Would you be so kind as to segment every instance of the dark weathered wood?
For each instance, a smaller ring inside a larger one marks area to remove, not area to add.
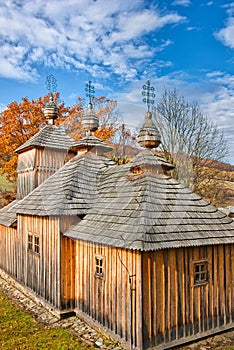
[[[227,326],[229,327],[232,323],[234,309],[233,304],[233,276],[230,275],[230,265],[233,269],[233,249],[232,245],[221,245],[217,247],[210,246],[205,249],[193,248],[188,249],[184,248],[165,251],[149,252],[143,253],[143,298],[142,296],[143,304],[144,344],[144,348],[155,346],[165,342],[178,341],[184,337],[189,337],[208,332],[216,332],[219,327]],[[209,273],[208,284],[194,285],[193,263],[203,259],[207,256]],[[228,264],[229,269],[225,268]]]

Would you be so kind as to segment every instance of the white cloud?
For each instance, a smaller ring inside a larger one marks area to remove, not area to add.
[[[234,17],[230,17],[227,21],[227,23],[225,27],[220,30],[220,31],[215,33],[215,37],[221,41],[225,46],[228,46],[232,48],[233,50],[234,46]]]
[[[190,0],[176,0],[172,2],[172,5],[176,6],[180,5],[178,6],[188,6],[192,3],[191,2]]]
[[[143,58],[154,59],[158,49],[163,51],[164,47],[159,41],[155,46],[155,50],[150,49],[151,45],[143,36],[154,32],[170,24],[176,24],[184,21],[184,17],[180,16],[176,13],[161,14],[157,8],[153,7],[144,10],[144,0],[131,1],[127,0],[118,0],[110,4],[108,0],[93,1],[89,0],[69,0],[65,2],[61,0],[36,0],[32,1],[22,0],[17,3],[12,1],[0,2],[0,27],[1,61],[0,76],[18,79],[33,79],[36,75],[35,67],[38,63],[44,66],[78,70],[80,69],[95,73],[99,66],[99,73],[108,74],[114,73],[129,80],[136,76],[139,63]],[[4,51],[5,46],[10,49]],[[105,65],[105,72],[101,71]]]
[[[180,71],[153,79],[150,81],[155,88],[155,104],[160,99],[162,92],[166,89],[172,90],[176,88],[180,94],[184,96],[186,100],[193,102],[197,102],[201,109],[216,126],[224,131],[225,138],[229,144],[230,152],[229,160],[234,164],[234,122],[233,124],[234,116],[234,76],[220,71],[209,72],[204,76],[198,82],[194,83],[193,77]],[[142,86],[145,82],[143,79],[126,88],[128,90],[118,94],[115,97],[118,101],[119,108],[123,113],[126,124],[130,127],[137,127],[143,120],[146,109],[143,104],[141,94]]]

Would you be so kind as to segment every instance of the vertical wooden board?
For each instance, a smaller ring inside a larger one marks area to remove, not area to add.
[[[213,267],[214,275],[214,282],[213,280],[214,286],[214,328],[217,327],[219,327],[219,296],[218,279],[219,277],[218,272],[218,267],[219,263],[218,256],[218,247],[216,246],[214,246],[214,269]]]
[[[221,245],[219,247],[218,245],[219,263],[218,267],[219,281],[219,309],[220,321],[220,325],[226,324],[226,312],[225,293],[225,264],[224,251],[224,247],[225,246]]]
[[[110,278],[109,276],[110,268],[109,255],[108,253],[109,249],[108,247],[104,247],[105,265],[105,276],[104,295],[104,302],[103,313],[104,317],[103,322],[104,326],[108,327],[109,323],[108,321],[109,311],[109,305],[108,301],[109,291]]]
[[[122,283],[121,279],[122,261],[122,251],[121,249],[117,249],[116,272],[116,281],[117,291],[118,291],[116,295],[116,317],[117,331],[117,335],[118,333],[121,337],[121,305]]]
[[[171,282],[170,277],[171,273],[169,261],[169,254],[168,250],[164,250],[164,263],[165,269],[164,267],[165,275],[165,302],[164,300],[165,306],[164,320],[165,326],[165,341],[168,341],[169,339],[169,335],[171,311],[170,306],[170,294]]]
[[[84,305],[86,301],[85,297],[84,288],[85,281],[85,277],[84,270],[85,272],[84,259],[84,242],[81,241],[80,244],[80,257],[79,272],[81,276],[81,283],[80,288],[81,291],[80,296],[81,310],[84,311]]]
[[[229,298],[230,280],[230,272],[229,265],[230,254],[229,245],[223,245],[223,254],[224,264],[223,268],[224,270],[223,275],[224,273],[224,312],[225,310],[224,319],[224,325],[226,325],[228,324],[230,319],[229,314]]]
[[[151,254],[149,253],[147,257],[147,266],[148,284],[148,288],[147,292],[148,294],[147,299],[148,297],[148,311],[147,309],[148,317],[148,334],[151,345],[152,343],[152,293],[152,278],[151,259]]]
[[[230,313],[231,314],[230,321],[230,322],[234,322],[234,302],[233,304],[234,296],[234,244],[232,244],[231,247],[231,265],[230,267],[232,279],[231,282],[231,286],[230,297],[232,301]]]
[[[179,248],[181,249],[177,249],[176,256],[176,263],[178,275],[178,285],[177,289],[178,297],[178,337],[180,338],[184,336],[185,336],[185,328],[186,318],[185,320],[186,313],[186,309],[185,292],[186,288],[185,283],[184,258],[185,260],[184,253],[184,248]]]
[[[190,272],[191,274],[190,267],[189,248],[184,248],[184,259],[185,279],[185,299],[187,300],[186,305],[185,321],[186,325],[186,336],[190,336],[191,334],[191,326],[190,311],[191,303],[190,305],[191,293],[191,289]]]
[[[143,333],[144,331],[143,337],[144,343],[144,347],[149,347],[149,339],[151,339],[151,320],[150,316],[151,310],[150,311],[151,306],[150,289],[150,257],[148,252],[144,252],[143,254],[142,252],[142,266],[143,286],[143,292],[142,290],[143,296],[142,294],[143,300]]]
[[[83,279],[82,283],[83,293],[83,302],[84,300],[83,307],[83,311],[88,314],[89,314],[90,310],[88,303],[89,296],[88,293],[89,292],[87,283],[88,273],[88,253],[87,244],[85,241],[83,244],[83,255],[82,259],[83,273]]]
[[[142,349],[143,347],[143,340],[142,335],[143,331],[142,316],[143,303],[142,296],[142,285],[143,281],[142,270],[142,253],[138,251],[139,252],[132,252],[135,262],[135,266],[133,270],[132,268],[132,273],[136,275],[135,296],[136,301],[135,304],[136,306],[135,311],[136,315],[135,319],[136,329],[136,335],[134,343],[135,345],[138,349]]]
[[[87,278],[88,282],[89,303],[89,314],[92,318],[93,314],[93,307],[94,303],[93,296],[93,256],[92,251],[93,247],[91,242],[87,243],[88,247],[88,265],[89,263],[88,270],[88,274]]]
[[[122,249],[122,268],[121,266],[122,272],[122,284],[121,299],[120,304],[121,302],[121,334],[122,338],[126,339],[127,330],[126,329],[126,316],[127,318],[126,311],[126,306],[127,308],[126,301],[126,294],[127,290],[126,286],[128,278],[127,265],[127,254],[125,249]]]
[[[157,344],[158,344],[164,341],[165,331],[164,315],[165,313],[165,281],[164,266],[163,251],[157,251],[156,258],[156,285],[158,286],[157,291],[157,297],[156,295],[158,309],[156,322],[157,326]]]
[[[100,246],[100,250],[101,254],[100,254],[104,259],[104,278],[99,280],[100,292],[100,319],[102,324],[104,324],[105,315],[104,314],[104,310],[105,292],[106,274],[106,262],[105,249],[106,248],[101,245]]]
[[[157,315],[157,286],[158,288],[156,281],[156,253],[152,251],[151,256],[152,275],[152,282],[151,286],[152,290],[151,292],[152,304],[151,316],[152,320],[152,334],[154,346],[156,343],[157,327],[156,323]]]
[[[207,301],[208,305],[207,310],[207,327],[208,329],[212,329],[213,328],[214,308],[214,287],[213,289],[214,283],[214,274],[213,267],[214,269],[213,260],[213,248],[214,247],[210,246],[207,251],[208,265],[208,286],[207,290],[208,292]]]
[[[136,279],[139,277],[138,272],[139,267],[140,269],[138,257],[138,252],[132,252],[132,256],[131,259],[132,263],[131,276],[132,276],[130,285],[129,287],[131,288],[131,292],[129,295],[130,302],[129,311],[131,314],[131,337],[132,347],[136,347],[138,336],[140,329],[137,328],[142,324],[141,321],[139,325],[138,321],[139,319],[138,312],[138,305],[137,292],[136,288],[137,284]],[[142,311],[141,318],[143,313]]]
[[[113,258],[112,273],[113,278],[112,281],[112,318],[112,329],[115,333],[117,331],[117,327],[116,312],[117,305],[116,300],[117,289],[116,280],[117,276],[116,263],[117,258],[116,255],[116,249],[113,249],[113,253],[112,260]]]
[[[64,306],[67,305],[68,295],[68,288],[69,280],[68,282],[69,277],[67,273],[68,272],[66,255],[68,254],[68,243],[67,238],[63,237],[62,236],[61,249],[61,297],[62,303]]]
[[[226,298],[225,296],[226,302],[226,307],[225,305],[226,311],[226,322],[229,323],[230,323],[231,304],[232,304],[231,296],[230,291],[231,293],[231,285],[232,281],[231,270],[231,245],[227,244],[229,245],[224,245],[224,249],[225,269],[225,284]]]
[[[136,265],[134,261],[135,257],[135,252],[129,251],[127,251],[127,266],[129,273],[127,277],[126,284],[126,313],[125,311],[126,317],[125,325],[126,331],[126,340],[132,341],[133,336],[133,323],[135,323],[137,322],[137,300],[136,303],[136,309],[132,308],[135,303],[134,298],[136,301],[137,290],[137,286],[138,285],[134,284],[138,277],[139,279],[140,277],[141,276],[137,276]],[[134,319],[132,324],[132,320],[130,319]],[[134,334],[134,338],[135,340],[135,336]]]
[[[168,296],[169,296],[168,305],[168,309],[170,310],[169,315],[169,322],[168,326],[169,332],[169,340],[175,340],[176,338],[176,330],[178,322],[177,321],[177,304],[178,302],[176,292],[177,294],[177,286],[178,282],[176,276],[177,278],[176,258],[175,249],[171,249],[169,252],[168,259],[169,270],[170,272],[168,276],[170,286]]]
[[[202,291],[201,293],[202,288],[199,286],[195,286],[193,280],[194,289],[193,287],[194,293],[194,314],[195,318],[194,327],[194,334],[202,332],[202,295],[201,297]],[[200,247],[194,247],[193,250],[193,262],[199,261],[202,257],[203,259],[203,254]],[[194,274],[194,270],[192,273]]]

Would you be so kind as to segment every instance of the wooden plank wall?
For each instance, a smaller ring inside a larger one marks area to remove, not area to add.
[[[35,168],[37,172],[37,186],[43,182],[50,176],[54,173],[61,167],[69,160],[73,157],[74,157],[74,152],[68,152],[65,150],[59,150],[46,148],[44,149],[37,149],[36,155]]]
[[[61,309],[67,310],[75,308],[75,251],[75,241],[63,236],[62,235],[61,242]],[[60,228],[61,233],[64,233],[71,225],[75,224],[80,221],[79,217],[75,216],[66,216],[61,219]]]
[[[0,265],[1,269],[2,269],[9,274],[15,277],[17,277],[17,253],[18,237],[16,228],[10,227],[8,227],[0,225]]]
[[[76,308],[87,314],[104,326],[108,328],[113,332],[126,341],[131,342],[133,347],[137,347],[141,348],[142,342],[142,331],[141,322],[142,318],[141,279],[141,254],[130,250],[120,249],[79,241],[75,241],[75,253],[76,257],[75,278],[75,286]],[[103,257],[104,265],[104,275],[103,279],[95,277],[95,256]]]
[[[29,287],[40,296],[53,305],[59,310],[61,306],[60,287],[61,270],[60,259],[60,239],[59,218],[55,217],[40,217],[19,215],[18,219],[19,244],[17,266],[17,277],[19,281]],[[40,247],[40,253],[36,254],[28,251],[28,233],[36,235],[39,237]]]
[[[214,331],[219,327],[231,325],[234,321],[234,245],[221,245],[214,246],[163,250],[155,252],[147,252],[143,253],[142,277],[143,279],[143,347],[147,348],[172,341],[176,341],[185,337],[191,338],[195,335],[204,333],[209,330]],[[193,266],[193,262],[204,259],[208,259],[208,284],[198,286],[194,285]]]
[[[29,150],[25,151],[18,156],[18,165],[17,172],[18,170],[17,191],[17,198],[22,199],[35,188],[38,186],[53,174],[69,160],[76,154],[73,152],[68,152],[65,150],[57,150],[48,148],[44,149],[41,148],[37,149],[34,148]]]

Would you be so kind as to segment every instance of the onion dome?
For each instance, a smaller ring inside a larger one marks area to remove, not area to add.
[[[146,112],[145,120],[140,130],[138,138],[138,143],[142,146],[148,148],[154,148],[158,147],[161,142],[161,137],[159,132],[152,120],[152,113],[149,111]]]
[[[50,99],[46,106],[44,110],[44,114],[47,120],[48,124],[54,125],[54,120],[58,118],[58,108],[55,102],[54,101],[53,95],[51,93],[50,98]]]
[[[154,105],[154,98],[155,96],[154,91],[154,87],[152,87],[149,80],[148,80],[144,86],[143,84],[143,89],[142,93],[143,97],[144,95],[143,102],[147,104],[148,110],[145,116],[145,120],[140,130],[138,138],[138,143],[142,146],[148,148],[154,148],[158,147],[161,142],[161,137],[159,132],[152,120],[152,114],[150,111],[150,105]]]
[[[99,125],[99,119],[97,118],[93,109],[93,108],[91,101],[88,105],[85,115],[85,116],[82,121],[82,123],[83,127],[86,132],[86,135],[90,135],[93,132],[98,129]]]

